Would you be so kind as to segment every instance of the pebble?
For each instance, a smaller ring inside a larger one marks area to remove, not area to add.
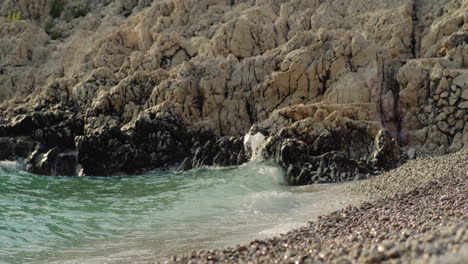
[[[263,247],[241,245],[223,250],[196,251],[190,259],[179,257],[169,259],[166,263],[238,263],[379,263],[386,261],[393,263],[445,263],[452,260],[466,260],[467,253],[463,251],[468,242],[468,157],[468,151],[442,156],[412,160],[399,168],[362,182],[356,183],[348,190],[369,195],[369,200],[358,206],[349,205],[339,211],[320,217],[306,226],[289,232],[281,236],[252,242]]]

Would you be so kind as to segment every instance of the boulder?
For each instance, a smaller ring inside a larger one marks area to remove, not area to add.
[[[120,172],[130,173],[141,172],[154,168],[169,166],[182,161],[185,157],[189,156],[191,137],[184,126],[175,119],[168,117],[162,117],[151,111],[147,111],[138,118],[132,125],[127,127],[125,131],[114,129],[110,131],[103,130],[103,133],[92,135],[77,136],[75,139],[76,148],[78,152],[78,162],[83,168],[84,175],[98,175],[105,176]]]
[[[244,143],[242,138],[230,137],[224,137],[214,141],[207,141],[204,145],[197,148],[193,157],[192,162],[192,167],[211,166],[228,166],[239,165],[248,161],[248,155],[244,147]]]
[[[76,152],[64,150],[61,150],[57,148],[53,148],[48,150],[38,147],[26,160],[27,165],[26,168],[29,172],[42,175],[61,176],[76,176],[78,167],[77,158]]]
[[[0,137],[0,160],[5,160],[24,159],[28,157],[30,153],[34,150],[38,142],[35,141],[28,137]]]
[[[181,170],[202,166],[227,166],[239,164],[252,157],[252,149],[244,147],[242,138],[254,124],[267,139],[258,157],[272,158],[287,169],[290,184],[332,182],[357,178],[393,167],[399,158],[399,147],[417,149],[417,153],[456,151],[464,141],[466,122],[466,67],[468,63],[466,1],[432,0],[414,2],[405,0],[298,1],[294,0],[262,1],[165,0],[85,1],[91,5],[88,13],[73,17],[67,16],[74,1],[65,1],[63,12],[50,17],[50,1],[4,0],[0,5],[0,133],[1,157],[13,158],[30,156],[39,145],[41,150],[31,156],[31,169],[44,174],[73,174],[73,167],[82,166],[85,175],[110,175],[121,172],[140,173],[156,168],[181,164]],[[18,22],[4,19],[13,8],[24,14]],[[54,165],[57,160],[63,160],[64,167]],[[26,137],[33,143],[18,143]],[[79,165],[74,165],[75,151]]]
[[[286,181],[292,185],[299,185],[317,183],[327,183],[366,178],[371,173],[387,169],[393,168],[399,160],[399,148],[388,132],[377,133],[380,126],[376,123],[360,119],[355,115],[356,120],[341,115],[351,115],[351,111],[341,106],[320,105],[316,113],[322,108],[322,120],[310,118],[301,119],[286,126],[273,133],[267,138],[263,152],[265,158],[273,160],[287,169]],[[327,114],[325,108],[337,109],[334,112]],[[389,154],[394,155],[387,162],[386,158]],[[365,114],[361,118],[366,118]]]
[[[375,149],[372,154],[372,158],[371,162],[373,163],[374,167],[381,168],[387,170],[395,168],[400,161],[400,149],[397,143],[394,138],[393,139],[388,130],[382,128],[379,132],[375,138]]]

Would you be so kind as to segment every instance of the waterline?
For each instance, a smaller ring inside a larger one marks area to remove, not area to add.
[[[271,236],[304,224],[313,217],[341,207],[347,198],[343,197],[340,185],[329,185],[298,187],[289,187],[283,184],[283,170],[274,164],[252,162],[238,167],[222,168],[204,168],[186,172],[156,171],[148,175],[128,177],[49,177],[33,175],[17,170],[12,164],[0,166],[0,259],[9,263],[121,263],[163,259],[170,255],[194,249],[231,246],[257,238]]]

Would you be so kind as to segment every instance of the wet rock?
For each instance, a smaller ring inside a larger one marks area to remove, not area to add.
[[[383,169],[388,170],[396,167],[400,160],[400,149],[394,138],[393,139],[388,130],[384,129],[380,130],[375,139],[375,150],[373,154],[372,153],[373,158],[372,163],[376,166]]]
[[[121,171],[132,172],[179,163],[189,156],[194,165],[225,165],[241,163],[249,154],[241,154],[240,144],[220,139],[227,137],[242,137],[253,124],[258,124],[279,142],[275,154],[294,175],[306,178],[319,169],[313,168],[316,157],[333,152],[341,153],[333,159],[359,164],[358,169],[377,166],[371,163],[377,132],[384,127],[403,148],[408,145],[430,153],[436,149],[446,150],[459,132],[452,114],[465,109],[462,90],[466,87],[467,45],[463,12],[467,5],[430,0],[414,6],[404,0],[384,1],[352,0],[337,4],[321,1],[185,1],[178,0],[158,1],[136,0],[114,1],[88,1],[91,6],[89,14],[68,21],[63,14],[51,21],[48,10],[51,0],[43,2],[6,0],[0,4],[0,17],[7,17],[9,11],[18,8],[24,16],[21,21],[9,22],[4,19],[0,21],[0,87],[0,137],[27,136],[49,148],[76,150],[87,174],[107,175]],[[328,166],[318,178],[346,179],[358,175],[355,171],[347,173]],[[178,124],[160,117],[161,122],[144,116],[159,111],[174,117]],[[444,106],[452,106],[453,110],[445,111],[447,122],[439,123],[433,119]],[[365,129],[344,128],[342,134],[338,127],[351,124]],[[293,148],[307,151],[303,156],[295,154]],[[358,144],[346,144],[342,138],[349,138]],[[96,161],[92,160],[92,152],[96,152]],[[76,44],[86,42],[86,46]]]
[[[76,176],[77,174],[78,163],[77,160],[77,154],[75,151],[65,150],[57,148],[48,149],[43,146],[38,146],[31,154],[26,160],[26,167],[27,171],[35,174],[55,176]]]
[[[55,169],[58,155],[60,152],[58,148],[54,148],[47,151],[43,152],[44,148],[38,148],[28,157],[27,164],[27,170],[32,173],[43,175],[57,175]]]
[[[250,157],[246,151],[244,147],[243,137],[224,137],[214,141],[208,141],[202,146],[197,149],[193,158],[192,165],[193,167],[208,166],[228,166],[239,165],[246,162]]]
[[[466,220],[468,203],[465,198],[468,188],[466,177],[467,164],[460,162],[466,160],[468,153],[466,151],[439,157],[413,160],[397,169],[365,181],[356,182],[351,185],[361,192],[374,188],[367,196],[374,198],[357,206],[350,205],[328,215],[322,216],[302,227],[276,237],[253,241],[248,244],[220,250],[201,250],[172,258],[166,263],[204,263],[211,259],[218,263],[269,263],[273,262],[286,263],[401,263],[464,263],[468,252],[466,245],[468,238],[468,224]]]
[[[364,128],[357,126],[353,126],[351,123],[344,126],[338,127],[328,130],[317,129],[306,133],[302,132],[301,140],[295,138],[285,130],[281,130],[277,135],[272,136],[267,139],[264,152],[266,158],[272,159],[287,169],[287,173],[286,177],[288,184],[295,185],[300,185],[316,183],[326,183],[350,180],[362,177],[374,169],[372,164],[368,159],[374,148],[374,139],[370,133]],[[382,156],[392,154],[386,162],[394,165],[394,158],[399,158],[398,152],[394,153],[396,146],[394,141],[386,142],[392,138],[386,140],[381,142],[386,145],[379,150]],[[384,169],[384,167],[378,167]]]
[[[25,136],[27,132],[28,133],[33,130],[34,126],[34,124],[32,116],[28,115],[17,115],[19,116],[15,116],[11,122],[7,127],[3,129],[6,132],[2,132],[6,135],[4,136],[10,135],[21,136]]]
[[[189,142],[191,137],[185,128],[176,119],[158,117],[154,112],[148,112],[144,115],[141,115],[137,121],[125,133],[116,129],[96,135],[86,135],[76,137],[76,148],[78,152],[78,160],[82,167],[85,175],[110,175],[116,172],[125,172],[130,173],[141,172],[148,169],[157,168],[171,165],[180,162],[190,154]]]
[[[189,158],[185,158],[182,163],[178,168],[177,170],[180,171],[185,171],[190,170],[194,167],[192,165],[192,160]]]
[[[78,167],[79,167],[77,155],[76,151],[66,151],[68,152],[63,152],[59,153],[56,159],[55,166],[55,175],[66,176],[77,176],[78,174]]]
[[[28,137],[18,137],[14,138],[8,137],[0,138],[0,160],[14,160],[20,158],[24,159],[29,156],[29,155],[35,148],[38,143],[32,140]]]

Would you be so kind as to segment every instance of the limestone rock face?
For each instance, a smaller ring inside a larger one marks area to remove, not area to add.
[[[37,85],[46,85],[43,79],[53,74],[53,69],[39,69],[39,65],[43,64],[52,53],[51,49],[47,47],[48,36],[40,27],[34,24],[21,21],[11,23],[0,23],[0,101],[26,95],[34,91]]]
[[[468,118],[468,111],[465,105],[467,101],[461,94],[468,92],[468,83],[466,79],[468,75],[468,70],[459,67],[443,60],[431,61],[427,59],[417,59],[402,67],[397,76],[400,87],[400,97],[402,121],[401,126],[402,138],[405,144],[414,147],[421,153],[435,153],[442,154],[457,151],[468,146],[468,141],[461,139],[466,138],[464,128]],[[446,63],[443,67],[441,63]]]
[[[63,11],[56,17],[51,16],[52,0],[17,1],[5,0],[0,5],[0,132],[3,142],[16,142],[18,136],[26,137],[36,145],[44,145],[39,154],[43,156],[56,147],[61,154],[76,150],[77,160],[86,175],[107,175],[119,172],[132,173],[183,162],[182,168],[210,165],[235,165],[249,160],[250,152],[241,147],[242,137],[255,125],[267,138],[264,156],[275,160],[287,169],[289,183],[296,184],[339,181],[359,178],[397,165],[409,152],[417,155],[451,152],[468,147],[467,133],[468,3],[462,0],[329,0],[325,1],[273,0],[194,1],[170,0],[63,1]],[[7,21],[6,16],[17,9],[24,15],[20,21]],[[79,4],[90,8],[78,14],[71,12]]]
[[[346,106],[339,104],[329,105],[324,103],[304,106],[297,106],[283,109],[275,113],[267,120],[259,124],[260,129],[270,134],[266,142],[263,156],[274,160],[287,169],[287,180],[289,184],[296,185],[315,183],[337,182],[356,179],[377,171],[374,167],[373,152],[381,153],[382,146],[374,143],[374,138],[379,135],[380,125],[375,119],[377,112],[374,104],[369,104]],[[389,159],[388,164],[391,168],[397,165],[400,159]]]

